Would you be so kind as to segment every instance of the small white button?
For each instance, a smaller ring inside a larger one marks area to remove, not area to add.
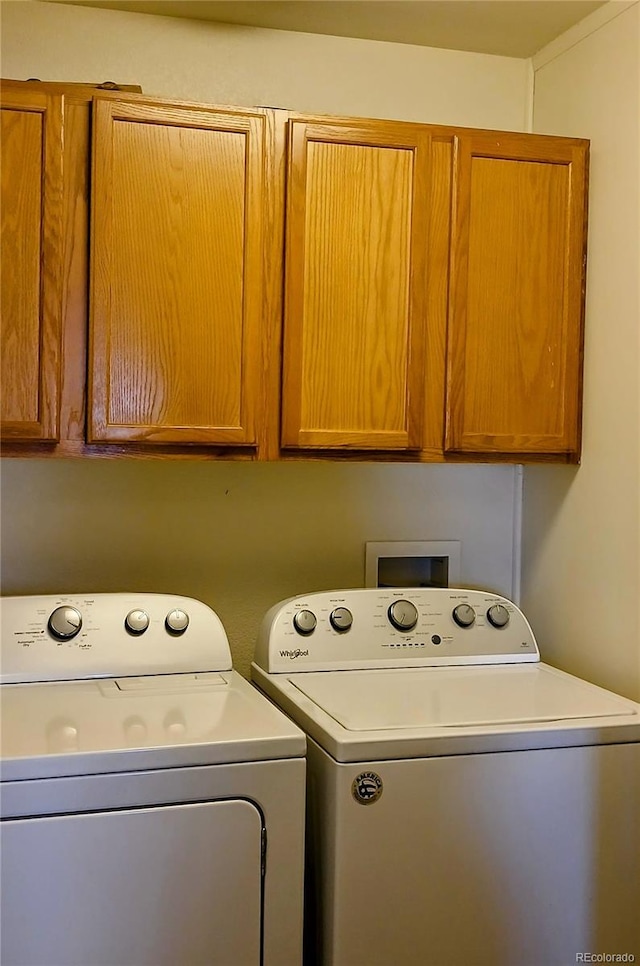
[[[149,627],[149,615],[143,610],[136,609],[129,612],[125,619],[125,626],[127,630],[134,634],[142,634]]]
[[[472,626],[477,618],[473,607],[465,603],[463,603],[458,605],[453,609],[452,616],[457,625],[462,628],[468,628]]]
[[[295,628],[297,632],[303,635],[308,635],[314,632],[317,623],[317,619],[313,612],[307,609],[304,609],[297,612],[294,617],[293,622]]]
[[[348,631],[351,627],[353,623],[353,616],[350,610],[344,607],[339,607],[334,609],[330,615],[330,621],[331,625],[336,631],[343,632]]]
[[[506,627],[509,622],[510,616],[506,607],[501,604],[494,604],[487,611],[487,617],[491,625],[496,628],[499,629]]]
[[[165,622],[166,629],[173,634],[181,634],[185,632],[189,624],[189,618],[186,612],[176,608],[167,614]]]

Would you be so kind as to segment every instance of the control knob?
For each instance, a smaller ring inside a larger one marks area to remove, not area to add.
[[[313,612],[307,609],[304,609],[297,612],[293,619],[293,624],[296,631],[303,635],[310,635],[315,629],[317,624],[317,620]]]
[[[125,628],[132,634],[139,635],[145,632],[149,625],[149,616],[144,610],[136,609],[129,612],[125,618]]]
[[[392,603],[388,609],[388,617],[390,622],[397,630],[408,631],[412,629],[416,626],[418,619],[418,613],[417,609],[413,603],[407,600],[397,600]]]
[[[353,616],[350,610],[344,607],[337,607],[332,612],[329,619],[332,627],[339,632],[345,632],[349,630],[353,623]]]
[[[462,628],[466,628],[470,627],[474,624],[476,617],[473,607],[468,604],[462,603],[455,607],[452,613],[453,618],[457,625]]]
[[[499,629],[504,628],[509,622],[510,616],[506,607],[501,604],[494,604],[487,611],[487,619],[492,626]]]
[[[55,609],[51,614],[48,621],[48,627],[53,637],[59,640],[69,640],[76,636],[82,627],[82,618],[81,614],[74,606],[64,605]]]
[[[166,630],[171,634],[176,635],[180,635],[185,632],[189,624],[189,617],[186,612],[179,609],[174,609],[167,614],[165,621]]]

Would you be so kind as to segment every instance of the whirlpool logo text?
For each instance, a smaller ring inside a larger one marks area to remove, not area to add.
[[[280,650],[280,656],[283,658],[295,659],[301,657],[307,657],[309,654],[309,650],[295,649],[297,650]]]

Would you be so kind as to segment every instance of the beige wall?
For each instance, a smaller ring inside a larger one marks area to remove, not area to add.
[[[454,539],[462,541],[462,582],[512,594],[519,501],[517,474],[513,467],[305,464],[152,463],[128,461],[6,461],[2,468],[2,572],[4,593],[134,589],[183,593],[204,599],[219,612],[229,633],[236,665],[246,674],[261,614],[278,599],[308,590],[363,585],[364,543],[368,540]],[[139,83],[147,93],[222,103],[277,105],[295,109],[525,130],[530,66],[520,60],[347,39],[178,21],[173,19],[32,2],[2,3],[2,76]]]
[[[364,543],[368,540],[462,539],[462,577],[465,584],[491,587],[510,595],[512,559],[513,471],[502,467],[426,467],[405,465],[267,464],[107,461],[11,461],[3,465],[3,593],[111,591],[130,589],[186,594],[207,601],[219,614],[230,636],[236,664],[246,674],[261,615],[278,600],[301,592],[364,585]]]
[[[530,77],[528,63],[518,59],[327,36],[217,24],[21,0],[5,0],[0,5],[2,20],[2,77],[92,81],[109,80],[141,84],[146,93],[226,104],[275,106],[297,110],[525,130]]]
[[[580,30],[536,57],[534,108],[534,129],[539,132],[591,138],[590,210],[585,358],[584,457],[580,469],[532,468],[525,469],[522,574],[523,603],[548,657],[560,666],[640,701],[640,421],[639,417],[640,333],[640,192],[640,59],[640,6],[618,3],[582,22]]]

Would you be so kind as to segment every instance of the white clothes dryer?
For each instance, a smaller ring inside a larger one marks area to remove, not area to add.
[[[640,706],[541,662],[534,635],[524,615],[511,601],[487,592],[441,589],[372,589],[316,593],[279,603],[265,617],[256,649],[252,680],[308,734],[308,889],[307,962],[336,966],[564,966],[603,954],[627,956],[619,962],[640,961]]]
[[[227,636],[217,615],[203,603],[186,597],[152,594],[79,595],[8,598],[1,600],[2,637],[1,738],[2,849],[1,956],[3,966],[290,966],[301,962],[304,828],[305,736],[232,668]]]

